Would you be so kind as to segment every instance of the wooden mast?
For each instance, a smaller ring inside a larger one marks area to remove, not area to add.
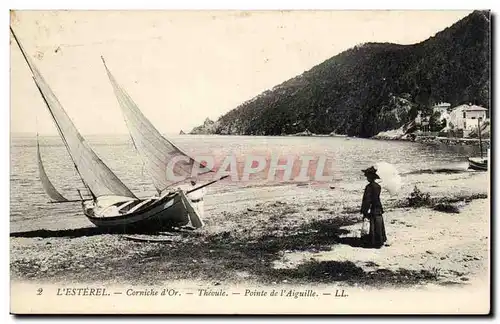
[[[480,151],[480,155],[481,159],[483,158],[482,141],[481,134],[480,123],[481,119],[479,116],[478,121],[478,133],[479,141]]]

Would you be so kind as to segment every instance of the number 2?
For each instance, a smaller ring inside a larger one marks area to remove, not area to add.
[[[37,291],[37,295],[42,295],[43,289],[44,288],[38,288]]]

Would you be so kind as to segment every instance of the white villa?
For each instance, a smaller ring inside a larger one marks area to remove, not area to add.
[[[484,122],[487,118],[487,109],[476,105],[467,104],[463,104],[452,109],[452,110],[449,114],[449,118],[447,121],[447,128],[462,129],[466,131],[470,131],[478,127],[478,119],[481,119],[481,122]]]

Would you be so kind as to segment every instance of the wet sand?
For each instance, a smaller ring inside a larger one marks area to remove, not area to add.
[[[390,245],[379,249],[368,249],[359,246],[357,239],[361,219],[358,212],[365,181],[333,183],[334,188],[292,185],[248,188],[206,195],[205,228],[196,231],[185,230],[157,235],[166,242],[139,242],[131,240],[121,234],[103,234],[87,224],[83,216],[70,224],[63,222],[45,232],[35,228],[11,233],[11,278],[17,282],[70,282],[153,285],[168,282],[188,281],[207,286],[232,285],[243,283],[250,285],[277,285],[326,284],[334,282],[338,285],[376,287],[384,286],[405,287],[436,285],[469,285],[473,282],[487,281],[489,270],[489,225],[488,174],[480,172],[440,173],[424,173],[404,175],[404,186],[397,196],[391,197],[384,191],[381,198],[385,209],[385,223]],[[408,207],[407,198],[415,185],[423,192],[428,192],[434,200],[454,204],[460,213],[439,212],[428,206],[416,208]]]

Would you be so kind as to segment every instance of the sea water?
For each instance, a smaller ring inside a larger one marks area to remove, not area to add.
[[[400,141],[386,141],[343,137],[241,136],[193,135],[169,136],[177,146],[190,155],[214,156],[218,161],[229,155],[235,155],[242,164],[246,155],[275,154],[281,156],[326,156],[330,164],[334,183],[362,180],[361,170],[379,161],[385,161],[394,165],[402,175],[420,170],[440,168],[462,167],[466,162],[468,157],[478,153],[479,148],[472,146],[447,147],[443,145],[431,145]],[[38,174],[36,151],[36,136],[21,136],[11,135],[10,169],[11,231],[80,227],[90,226],[89,222],[83,215],[79,203],[52,204],[44,192]],[[156,192],[143,165],[141,158],[136,152],[128,135],[91,135],[85,137],[91,146],[106,164],[138,197],[148,197]],[[78,199],[77,189],[86,192],[61,139],[57,136],[41,136],[40,141],[42,159],[47,173],[56,188],[68,199]],[[276,180],[267,180],[268,173],[254,175],[251,181],[242,182],[225,180],[210,186],[208,195],[226,194],[226,204],[231,202],[226,193],[237,192],[240,197],[245,196],[245,189],[257,186],[278,186],[290,183]],[[220,203],[217,199],[208,199],[204,208],[211,209],[210,204]]]

